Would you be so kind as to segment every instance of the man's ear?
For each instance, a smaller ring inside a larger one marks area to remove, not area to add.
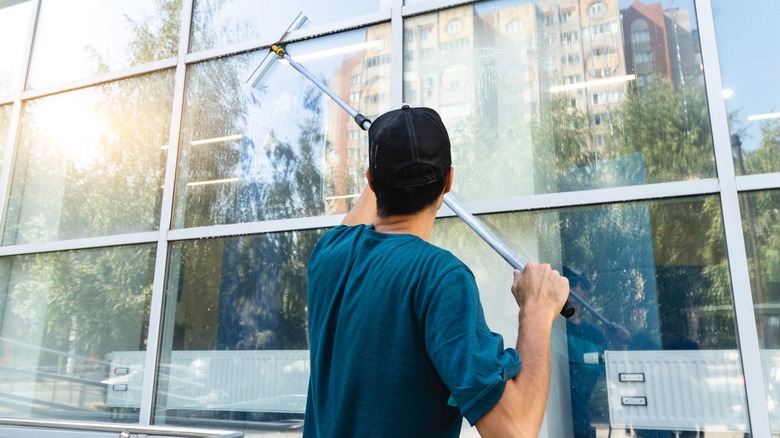
[[[455,168],[451,167],[448,171],[446,176],[444,189],[444,193],[446,193],[450,192],[452,186],[454,175],[454,169]]]
[[[370,188],[372,192],[375,192],[372,179],[371,173],[369,168],[367,168],[365,173],[369,188]]]

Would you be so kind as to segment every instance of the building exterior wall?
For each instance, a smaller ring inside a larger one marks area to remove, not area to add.
[[[579,272],[592,285],[587,299],[594,311],[578,309],[578,318],[555,323],[553,382],[542,436],[652,436],[698,430],[715,437],[780,435],[779,375],[780,327],[780,137],[776,77],[780,56],[772,45],[778,28],[767,20],[780,13],[774,2],[593,0],[285,2],[266,9],[249,0],[159,0],[115,2],[0,0],[0,409],[0,437],[10,431],[14,420],[236,429],[250,436],[300,436],[307,374],[306,263],[314,244],[325,231],[339,223],[365,185],[367,136],[344,111],[289,65],[273,60],[259,64],[302,9],[309,21],[285,35],[286,51],[370,120],[403,102],[439,110],[452,138],[456,196],[519,255]],[[489,325],[512,346],[516,332],[516,306],[507,291],[512,270],[447,209],[440,211],[432,240],[462,258],[475,273]],[[582,322],[602,334],[605,343],[582,349]],[[676,381],[691,397],[676,397],[658,381]],[[668,408],[684,398],[697,409]],[[610,367],[638,380],[625,382]],[[20,433],[37,434],[29,423]],[[463,436],[477,436],[466,424]]]

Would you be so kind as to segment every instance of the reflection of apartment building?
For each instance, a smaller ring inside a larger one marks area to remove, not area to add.
[[[357,45],[358,49],[355,54],[344,59],[338,68],[332,74],[332,90],[351,106],[372,120],[389,108],[390,96],[390,64],[391,60],[390,25],[386,24],[369,27],[366,31],[365,42]],[[329,144],[329,151],[327,157],[328,175],[332,175],[332,191],[327,194],[330,199],[331,212],[345,212],[348,198],[356,193],[363,184],[364,172],[368,164],[368,153],[366,135],[363,131],[338,104],[329,99],[326,103],[328,110],[328,129],[326,134]]]
[[[480,67],[475,52],[475,22],[479,19],[474,13],[474,6],[469,5],[444,10],[437,14],[418,17],[408,23],[405,30],[404,53],[405,66],[404,87],[404,100],[420,105],[436,108],[445,120],[457,119],[473,113],[478,95],[481,91],[475,82]]]
[[[577,110],[587,115],[590,137],[582,140],[593,148],[603,147],[613,128],[613,112],[615,105],[622,101],[626,83],[620,79],[626,76],[618,0],[593,1],[585,0],[552,0],[539,3],[539,24],[543,53],[539,61],[543,63],[542,74],[542,89],[552,97],[565,93],[572,110]]]
[[[546,102],[563,99],[571,112],[581,115],[585,126],[581,152],[596,157],[617,133],[617,112],[624,99],[628,84],[635,82],[640,89],[656,75],[668,76],[678,88],[699,71],[700,62],[695,43],[696,37],[688,10],[662,8],[661,3],[645,4],[637,1],[622,11],[618,0],[541,0],[534,3],[496,4],[490,2],[453,7],[434,14],[419,15],[405,21],[403,55],[404,61],[403,102],[436,108],[451,128],[451,135],[457,136],[463,126],[516,126],[537,120]],[[390,27],[380,25],[367,29],[365,48],[342,63],[332,76],[337,92],[368,117],[373,118],[390,108]],[[366,136],[342,111],[334,111],[343,122],[331,126],[347,131],[329,135],[333,148],[330,160],[331,174],[336,175],[335,196],[352,194],[362,183],[363,172],[367,164]]]
[[[678,90],[685,85],[685,81],[700,75],[700,56],[696,42],[699,38],[692,28],[689,11],[677,8],[663,9],[661,3],[646,4],[635,0],[630,6],[622,11],[623,35],[626,48],[626,63],[628,71],[636,75],[636,84],[640,89],[645,86],[657,75],[668,77]]]

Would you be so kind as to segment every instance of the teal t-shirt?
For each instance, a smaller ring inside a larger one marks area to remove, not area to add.
[[[308,272],[308,306],[311,370],[303,437],[459,437],[463,416],[472,425],[495,405],[502,395],[506,380],[520,372],[520,360],[515,349],[504,349],[502,337],[490,331],[486,324],[474,277],[470,270],[452,254],[413,235],[378,233],[370,226],[335,227],[319,241],[310,258]]]

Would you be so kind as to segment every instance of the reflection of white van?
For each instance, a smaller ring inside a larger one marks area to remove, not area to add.
[[[736,350],[676,350],[672,351],[605,351],[607,388],[609,400],[610,426],[614,428],[657,429],[679,431],[700,431],[743,432],[748,429],[744,385],[739,354]],[[761,353],[770,406],[769,412],[773,423],[780,422],[780,411],[771,405],[780,397],[778,376],[771,380],[770,371],[777,368],[780,361],[780,350],[766,350]]]
[[[305,409],[309,370],[309,350],[279,350],[235,351],[172,351],[170,364],[161,364],[158,403],[168,409],[222,410],[257,412],[303,413]],[[103,382],[108,385],[106,405],[110,408],[140,408],[145,352],[141,351],[111,352],[105,358],[111,363],[109,377]]]

